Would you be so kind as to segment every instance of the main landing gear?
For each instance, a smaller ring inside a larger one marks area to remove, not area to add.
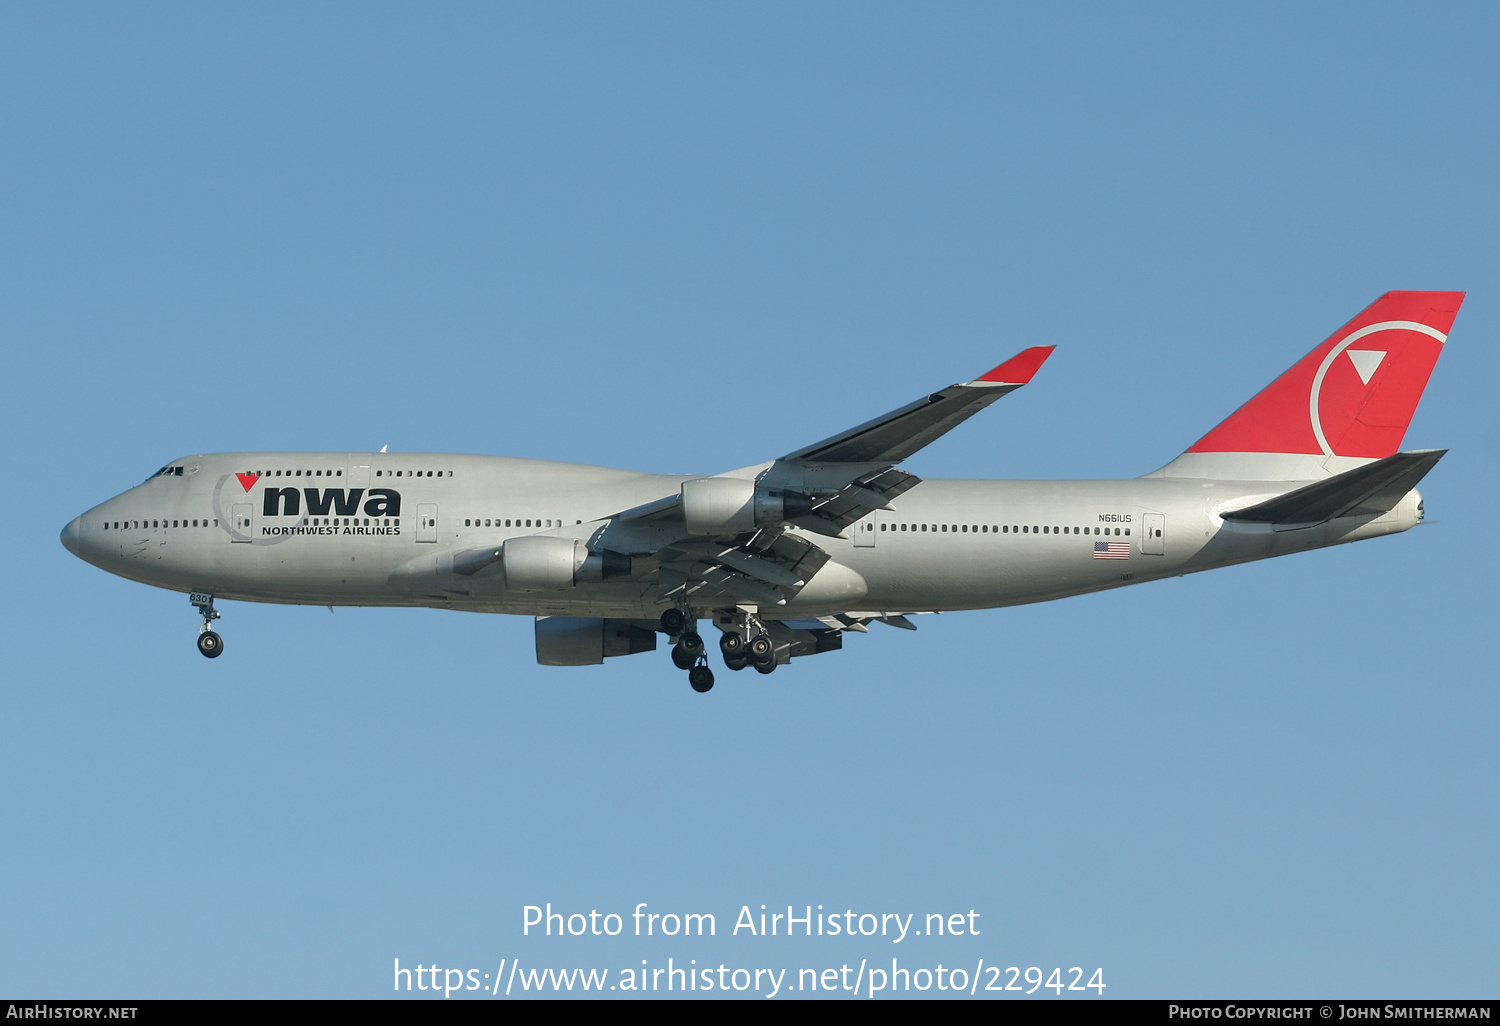
[[[672,662],[680,669],[688,671],[689,683],[695,692],[705,693],[713,688],[714,674],[707,664],[703,638],[696,631],[693,624],[682,610],[674,608],[664,612],[660,620],[662,630],[675,640],[671,653]]]
[[[197,641],[197,647],[201,654],[210,659],[219,657],[223,650],[223,641],[220,635],[211,628],[214,621],[222,615],[214,609],[212,595],[194,593],[190,595],[191,604],[200,611],[201,617],[200,632]]]
[[[778,664],[775,644],[765,626],[756,613],[742,608],[735,616],[733,626],[728,626],[728,619],[720,621],[723,633],[720,639],[720,648],[726,667],[737,672],[749,666],[761,674],[773,673]]]
[[[726,631],[720,638],[721,654],[727,668],[735,672],[750,667],[765,675],[775,671],[777,665],[774,644],[766,633],[756,633],[747,641],[744,634],[737,631]]]
[[[749,660],[751,665],[761,674],[770,674],[776,669],[777,661],[773,643],[768,634],[761,633],[752,638],[748,646]]]
[[[775,641],[754,610],[741,607],[731,613],[727,612],[717,616],[716,623],[722,632],[719,641],[720,653],[727,669],[738,672],[751,666],[760,674],[770,674],[777,668],[779,655]],[[672,638],[671,659],[678,669],[688,671],[690,685],[699,693],[708,692],[714,686],[714,674],[707,664],[705,639],[696,631],[696,622],[689,609],[678,607],[664,611],[660,619],[661,630]]]
[[[705,664],[692,667],[688,674],[690,686],[697,692],[706,693],[714,686],[714,674],[708,666]]]

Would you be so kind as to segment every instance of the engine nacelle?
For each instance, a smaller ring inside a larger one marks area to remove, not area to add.
[[[686,529],[689,533],[703,535],[737,534],[754,529],[758,526],[777,523],[793,517],[805,515],[811,511],[811,500],[799,493],[758,489],[754,481],[735,478],[704,478],[683,482],[681,496]]]
[[[552,591],[570,588],[574,582],[575,573],[585,560],[588,552],[583,545],[572,539],[541,535],[531,535],[507,539],[503,546],[503,559],[506,587],[511,590],[528,591]]]
[[[633,624],[628,621],[577,617],[552,616],[536,618],[535,627],[536,653],[538,664],[560,666],[595,665],[607,658],[656,650],[657,632]]]

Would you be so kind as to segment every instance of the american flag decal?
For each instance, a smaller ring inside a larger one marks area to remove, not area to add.
[[[1094,542],[1093,559],[1128,559],[1130,555],[1130,542],[1113,541],[1111,542]]]

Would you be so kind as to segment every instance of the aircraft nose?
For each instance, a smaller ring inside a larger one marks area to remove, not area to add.
[[[63,528],[60,537],[61,543],[68,551],[76,556],[80,555],[80,518],[75,518]]]

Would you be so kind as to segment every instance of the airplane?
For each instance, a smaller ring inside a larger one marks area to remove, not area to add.
[[[1447,451],[1399,449],[1464,296],[1461,292],[1387,292],[1171,462],[1139,478],[1097,481],[922,479],[896,466],[989,405],[1031,381],[1054,347],[1033,346],[973,380],[940,389],[883,416],[767,462],[711,476],[665,475],[511,457],[430,453],[245,452],[186,456],[68,523],[60,538],[68,551],[102,569],[141,583],[187,593],[200,618],[198,649],[211,659],[223,653],[215,599],[335,606],[418,606],[535,616],[535,658],[546,666],[579,666],[656,649],[659,635],[671,641],[671,659],[700,694],[715,685],[699,621],[716,626],[724,666],[768,674],[794,659],[839,649],[847,632],[867,633],[871,623],[913,630],[912,615],[1042,602],[1405,531],[1423,521],[1423,500],[1415,486]]]

